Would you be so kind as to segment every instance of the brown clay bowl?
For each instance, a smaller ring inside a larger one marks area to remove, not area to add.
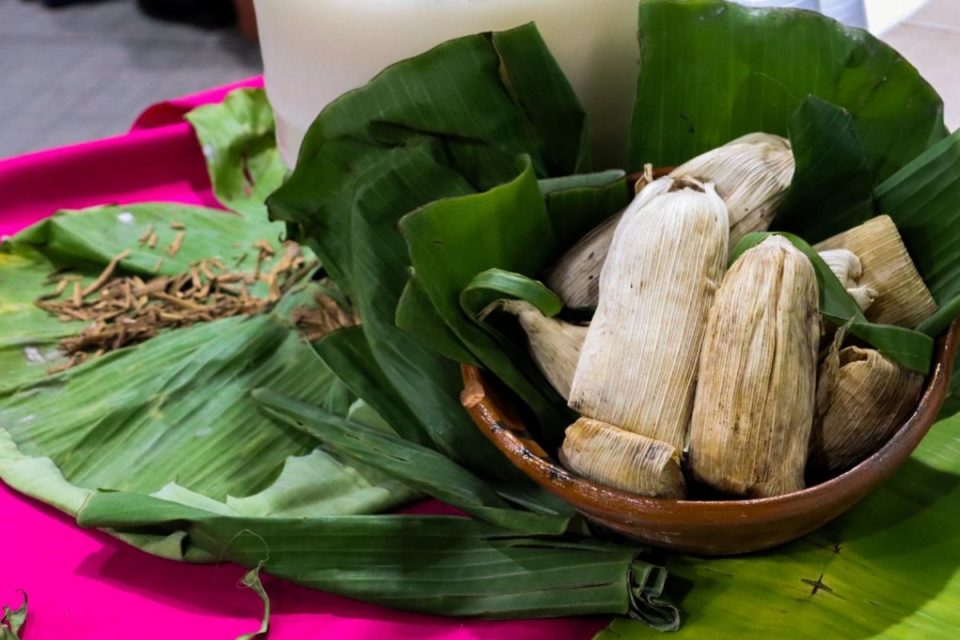
[[[525,428],[514,403],[489,374],[472,365],[461,365],[465,387],[461,397],[462,403],[485,436],[518,468],[539,485],[593,521],[643,543],[672,550],[704,555],[732,555],[758,551],[787,543],[815,530],[843,513],[892,476],[911,454],[936,420],[947,393],[960,331],[959,320],[936,343],[934,365],[916,409],[883,447],[853,468],[835,477],[800,491],[772,498],[712,501],[663,499],[640,496],[591,482],[565,469],[551,458]]]
[[[589,481],[567,470],[552,459],[525,427],[515,403],[490,374],[470,365],[461,365],[465,388],[460,400],[485,436],[519,469],[543,488],[572,506],[589,519],[638,541],[662,548],[703,555],[734,555],[758,551],[787,543],[815,530],[843,513],[892,476],[911,454],[936,420],[947,393],[960,332],[960,319],[936,342],[934,364],[916,409],[883,447],[848,471],[804,490],[772,498],[719,500],[683,500],[652,498],[633,494]],[[655,178],[665,174],[669,169],[654,171]]]

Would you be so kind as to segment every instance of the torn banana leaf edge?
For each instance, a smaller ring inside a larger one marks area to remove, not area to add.
[[[225,208],[245,215],[266,218],[265,201],[268,195],[281,185],[287,171],[275,142],[275,124],[273,111],[267,99],[265,90],[258,88],[241,88],[229,92],[221,102],[197,107],[184,116],[193,128],[200,143],[215,196]]]
[[[17,609],[11,609],[6,604],[2,608],[2,614],[0,614],[0,640],[21,640],[20,633],[27,619],[28,603],[28,596],[26,592],[20,591],[22,598],[22,603]]]

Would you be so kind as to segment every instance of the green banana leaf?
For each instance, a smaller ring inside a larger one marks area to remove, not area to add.
[[[663,630],[677,628],[677,610],[661,599],[665,577],[659,567],[638,560],[636,549],[579,537],[546,538],[541,535],[518,535],[467,518],[443,516],[334,516],[293,519],[241,518],[227,517],[148,496],[114,492],[93,494],[79,513],[79,525],[146,531],[157,537],[181,535],[186,555],[214,556],[249,566],[261,565],[270,573],[315,588],[391,607],[446,615],[496,618],[560,616],[599,613],[629,614]]]
[[[885,179],[948,134],[942,120],[942,102],[934,90],[902,56],[867,32],[847,27],[813,12],[792,10],[754,10],[720,0],[645,0],[639,4],[641,59],[630,142],[632,167],[637,170],[645,161],[658,166],[673,166],[746,133],[757,131],[787,135],[792,114],[810,94],[849,111],[866,162],[877,180]]]
[[[858,225],[874,215],[872,192],[874,176],[868,165],[855,129],[853,116],[846,110],[811,95],[792,114],[789,124],[789,133],[795,164],[795,172],[793,181],[776,213],[770,228],[791,232],[812,242],[817,242]]]
[[[940,307],[939,311],[919,328],[931,335],[936,335],[947,327],[960,308],[960,239],[956,236],[960,230],[960,132],[956,132],[923,154],[878,186],[874,192],[878,211],[889,214],[895,222],[920,273]]]
[[[399,434],[406,440],[416,443],[426,442],[422,427],[417,417],[404,402],[376,362],[362,328],[354,326],[337,330],[324,337],[313,345],[319,357],[357,397],[361,398]]]
[[[515,173],[514,156],[525,151],[541,176],[571,172],[585,165],[583,114],[574,96],[532,24],[510,31],[455,39],[426,53],[391,66],[363,88],[347,94],[324,109],[306,135],[296,170],[268,202],[272,217],[287,222],[293,236],[304,238],[317,252],[330,276],[346,291],[364,319],[363,328],[371,352],[392,386],[417,417],[436,448],[486,475],[525,482],[479,434],[459,405],[459,374],[455,363],[433,352],[396,326],[397,308],[408,285],[410,260],[402,238],[394,232],[397,221],[406,213],[439,198],[468,194],[499,183]],[[537,391],[530,391],[530,403],[556,421],[557,409]],[[439,327],[431,306],[420,306],[414,317],[430,317],[429,332]],[[465,109],[473,110],[480,117],[462,118]],[[451,352],[449,335],[440,335]],[[435,91],[442,78],[444,92]]]
[[[350,236],[350,217],[338,212],[352,203],[369,167],[380,161],[380,153],[401,143],[410,145],[417,138],[429,140],[447,157],[447,165],[462,176],[462,187],[471,191],[487,189],[513,177],[517,154],[529,153],[540,177],[571,174],[586,164],[584,115],[569,84],[563,76],[533,24],[503,32],[468,36],[446,42],[423,54],[390,66],[365,86],[342,96],[324,109],[305,135],[295,171],[268,201],[271,217],[288,223],[292,236],[313,245],[332,278],[348,293],[352,293],[350,277],[350,245],[341,240]],[[535,85],[527,87],[523,81],[532,79]]]
[[[138,346],[110,354],[0,396],[1,476],[12,487],[75,514],[84,496],[99,488],[159,495],[188,504],[200,505],[225,515],[305,515],[323,513],[361,513],[382,511],[412,498],[416,494],[379,474],[361,473],[324,452],[316,441],[295,430],[280,428],[259,413],[249,391],[270,384],[345,415],[352,398],[281,317],[267,315],[250,318],[232,318],[169,332]],[[59,474],[58,482],[46,482],[33,468],[44,468]],[[58,484],[69,483],[68,499],[60,498]]]
[[[256,390],[253,395],[267,413],[323,442],[339,454],[361,462],[403,482],[409,486],[495,525],[516,531],[564,533],[574,512],[569,507],[561,514],[550,515],[526,512],[510,508],[489,485],[441,453],[405,440],[398,436],[345,419],[309,403],[299,401],[268,390]]]
[[[759,232],[748,234],[738,243],[730,255],[731,264],[747,250],[756,246],[771,235],[783,235],[808,257],[816,273],[820,302],[820,315],[837,327],[846,326],[848,332],[864,340],[892,360],[909,369],[925,375],[929,373],[933,352],[933,339],[924,333],[893,325],[870,323],[840,281],[815,250],[800,237],[784,232]]]
[[[45,371],[58,361],[55,355],[38,362],[31,353],[55,352],[57,339],[78,330],[78,322],[57,326],[31,303],[43,289],[41,279],[57,265],[78,265],[91,278],[122,248],[132,247],[130,257],[119,265],[137,273],[154,257],[135,241],[152,219],[157,229],[173,220],[184,222],[197,241],[184,243],[181,253],[160,271],[177,273],[178,262],[220,255],[226,261],[253,241],[277,232],[276,225],[214,211],[171,205],[147,205],[124,208],[106,207],[61,214],[14,237],[0,254],[0,299],[3,303],[4,356],[12,366],[12,379],[5,374],[0,394],[0,477],[12,487],[73,515],[96,488],[156,495],[224,515],[287,516],[379,512],[409,500],[418,493],[364,465],[344,463],[300,431],[282,427],[260,413],[250,391],[269,385],[344,416],[356,398],[302,340],[291,319],[295,309],[310,306],[322,286],[310,283],[291,293],[270,313],[247,318],[235,317],[167,332],[144,343],[115,351],[57,374]],[[177,541],[132,534],[124,539],[153,553],[183,559]]]
[[[0,640],[21,640],[20,632],[26,621],[27,615],[28,599],[26,593],[23,593],[23,602],[19,608],[11,610],[8,606],[4,605],[0,617]]]
[[[0,383],[0,392],[46,377],[48,369],[62,362],[64,358],[57,348],[58,341],[84,328],[84,322],[64,323],[33,304],[39,293],[50,288],[46,283],[48,277],[56,268],[50,260],[31,247],[14,247],[8,242],[0,246],[0,369],[3,373]]]
[[[533,23],[504,31],[461,37],[441,44],[420,55],[391,65],[365,86],[345,94],[322,111],[308,133],[297,165],[309,160],[323,141],[347,136],[386,146],[412,134],[420,134],[442,141],[454,164],[472,184],[483,190],[510,178],[514,159],[520,153],[530,154],[538,174],[544,177],[581,172],[586,169],[585,116],[570,85],[553,58]]]
[[[472,317],[480,317],[496,300],[515,298],[528,301],[546,316],[554,316],[563,309],[563,302],[561,298],[541,282],[516,273],[497,268],[492,268],[476,274],[463,289],[460,295],[460,305],[466,313]]]
[[[565,248],[573,244],[592,229],[614,214],[625,208],[631,199],[631,189],[628,181],[622,171],[608,171],[604,173],[575,175],[543,180],[539,184],[558,244]]]
[[[531,365],[522,370],[515,364],[528,362],[518,354],[511,355],[499,341],[461,308],[460,294],[477,274],[493,267],[526,275],[535,275],[538,266],[560,251],[531,165],[527,163],[515,180],[480,194],[434,201],[407,215],[400,222],[400,229],[406,241],[414,268],[432,304],[454,332],[480,361],[523,398],[538,415],[545,437],[556,440],[560,429],[570,423],[562,401]]]
[[[667,561],[672,586],[694,583],[683,599],[684,623],[677,637],[716,640],[802,640],[821,632],[826,637],[865,640],[951,640],[960,626],[960,475],[960,418],[937,423],[902,469],[863,503],[817,532],[785,547],[740,558],[706,560],[687,556],[671,556]],[[655,637],[646,627],[619,618],[597,640],[627,640]],[[667,591],[679,601],[681,593]]]
[[[283,226],[254,216],[246,217],[218,210],[170,203],[146,203],[117,206],[112,205],[81,210],[64,210],[20,232],[6,244],[13,246],[30,246],[41,252],[58,267],[68,267],[94,278],[108,262],[123,251],[129,251],[130,255],[118,264],[123,271],[143,276],[172,275],[189,271],[191,265],[203,259],[220,258],[229,269],[244,272],[253,272],[258,251],[252,244],[260,240],[267,241],[280,254],[279,238],[283,232]],[[152,228],[158,239],[155,248],[139,242]],[[172,257],[167,250],[180,232],[184,234],[180,249]],[[264,269],[269,269],[278,256],[263,262]],[[176,222],[184,226],[181,231],[170,226]]]
[[[287,171],[275,143],[275,123],[272,109],[263,89],[244,88],[231,91],[222,102],[198,107],[189,112],[186,117],[198,137],[207,165],[215,197],[227,208],[262,220],[266,215],[265,199],[282,183]]]
[[[283,225],[267,222],[263,217],[244,219],[217,210],[175,204],[149,203],[62,211],[28,228],[0,246],[0,364],[4,373],[0,389],[7,389],[46,377],[46,370],[65,361],[55,345],[63,338],[78,332],[83,326],[82,322],[64,323],[36,306],[33,301],[41,294],[54,292],[58,278],[50,276],[59,269],[68,268],[86,285],[95,278],[110,260],[125,250],[131,253],[117,265],[124,271],[148,277],[183,273],[201,259],[220,258],[231,268],[239,272],[253,272],[258,250],[251,245],[258,241],[266,241],[276,249],[278,255],[263,260],[262,269],[269,269],[282,253],[277,239],[283,232]],[[180,250],[172,257],[166,251],[180,230],[170,227],[171,221],[183,224],[185,234]],[[139,242],[152,229],[159,239],[154,248]],[[266,285],[258,284],[250,290],[255,294],[265,293]]]
[[[407,283],[397,304],[395,319],[396,327],[446,358],[456,362],[472,364],[476,366],[480,364],[436,311],[416,274],[411,270]]]

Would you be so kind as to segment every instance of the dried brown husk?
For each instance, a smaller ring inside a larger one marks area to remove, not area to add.
[[[767,229],[792,180],[794,172],[794,160],[789,141],[781,136],[757,132],[740,137],[722,146],[695,157],[674,170],[670,175],[674,177],[688,176],[715,183],[717,192],[728,206],[730,230],[729,244],[732,248],[746,234]]]
[[[712,182],[729,209],[729,246],[733,247],[737,241],[749,232],[766,230],[792,179],[794,168],[793,155],[788,141],[780,136],[753,132],[694,158],[673,170],[669,177],[692,177],[702,182]],[[572,309],[597,306],[599,276],[617,225],[623,216],[618,213],[597,226],[566,252],[544,275],[545,281]],[[649,176],[639,182],[639,187],[650,182]]]
[[[882,446],[915,408],[922,389],[923,377],[894,363],[873,349],[850,346],[839,351],[836,364],[826,362],[822,363],[817,395],[817,416],[811,436],[810,451],[810,466],[818,472],[836,473],[855,465]],[[836,368],[832,374],[828,368]]]
[[[579,355],[589,327],[544,316],[534,305],[522,300],[501,300],[497,306],[504,311],[516,317],[528,338],[529,351],[534,362],[550,383],[564,399],[568,398]]]
[[[875,217],[860,225],[830,238],[816,245],[817,250],[847,249],[859,257],[862,267],[859,285],[868,287],[876,293],[876,299],[865,313],[871,322],[915,327],[935,312],[937,305],[910,257],[895,224],[889,216],[883,215]]]
[[[596,307],[599,297],[599,286],[600,274],[613,240],[615,230],[623,216],[623,211],[608,218],[585,235],[561,256],[557,261],[544,275],[544,282],[561,297],[568,308]],[[637,196],[630,206],[636,208],[648,199],[656,196],[666,188],[666,183],[658,182],[655,187],[650,165],[646,165],[644,173],[636,185]]]
[[[562,463],[571,470],[594,482],[641,495],[682,499],[685,495],[685,485],[681,469],[678,449],[666,443],[632,433],[600,421],[582,417],[566,429],[564,442],[559,454]]]
[[[698,355],[715,289],[723,274],[727,252],[727,208],[710,184],[665,177],[646,187],[659,190],[651,199],[640,196],[630,206],[617,230],[601,275],[599,303],[588,330],[574,376],[568,405],[580,414],[682,448],[690,418]]]
[[[692,473],[700,481],[724,492],[755,497],[773,496],[803,489],[809,439],[814,416],[817,351],[820,333],[816,276],[810,261],[786,239],[774,235],[741,255],[726,275],[711,309],[704,340],[690,431],[689,460]]]

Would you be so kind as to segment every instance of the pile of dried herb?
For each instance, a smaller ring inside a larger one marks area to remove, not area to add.
[[[261,240],[254,244],[259,253],[253,273],[230,270],[220,258],[202,259],[190,265],[189,271],[172,276],[162,275],[145,279],[138,275],[118,274],[118,266],[131,255],[126,249],[111,260],[93,282],[83,287],[81,275],[60,275],[55,291],[37,300],[37,305],[64,321],[78,320],[91,323],[78,334],[63,339],[60,344],[70,361],[55,367],[55,371],[76,365],[90,356],[95,356],[155,337],[160,331],[240,315],[251,315],[269,309],[289,290],[317,268],[317,261],[305,259],[299,244],[285,242],[283,254],[268,271],[262,269],[264,260],[276,254],[268,242]],[[185,233],[181,224],[171,247],[171,256],[179,251]],[[263,297],[251,295],[250,287],[259,282],[266,283],[269,292]],[[322,327],[329,331],[349,323],[345,316],[339,324],[335,316]],[[149,245],[156,239],[156,233],[151,224],[143,241]],[[314,317],[319,312],[312,310],[302,312]]]

